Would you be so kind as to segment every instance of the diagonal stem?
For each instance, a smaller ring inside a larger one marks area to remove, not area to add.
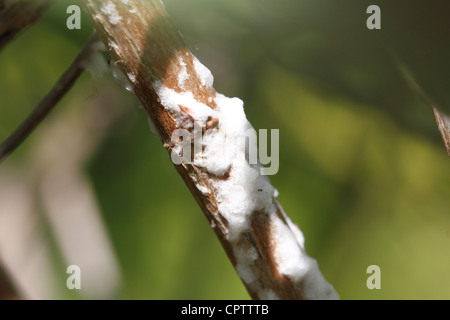
[[[449,156],[450,156],[450,117],[439,109],[428,95],[422,88],[406,65],[395,55],[393,57],[397,67],[401,75],[404,79],[407,84],[414,93],[418,95],[421,100],[432,109],[435,120],[439,130],[446,149]]]
[[[315,260],[306,255],[302,233],[284,213],[276,198],[277,194],[267,177],[259,175],[259,167],[250,165],[245,156],[245,147],[225,140],[230,137],[243,138],[247,128],[252,128],[245,116],[242,103],[238,98],[230,99],[216,92],[213,86],[213,77],[209,70],[199,62],[185,46],[180,35],[171,22],[161,0],[80,0],[99,36],[111,54],[111,65],[120,69],[122,76],[129,82],[125,86],[134,92],[150,119],[151,126],[169,152],[177,148],[179,141],[171,138],[180,129],[190,133],[194,140],[197,134],[210,129],[211,134],[203,149],[194,147],[193,161],[176,162],[175,167],[200,206],[237,272],[252,298],[257,299],[334,299],[338,297],[332,286],[327,283],[321,273]],[[233,156],[221,158],[220,152],[228,147]]]

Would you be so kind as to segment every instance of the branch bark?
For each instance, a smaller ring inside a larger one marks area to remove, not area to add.
[[[259,175],[259,166],[251,166],[245,159],[245,150],[230,144],[223,144],[223,138],[229,136],[244,136],[244,129],[250,127],[238,99],[229,99],[217,93],[212,85],[212,75],[192,54],[185,46],[179,34],[170,21],[162,1],[158,0],[108,0],[83,0],[82,3],[101,39],[111,54],[111,66],[119,71],[112,71],[128,82],[126,86],[134,92],[147,113],[156,132],[169,152],[178,150],[179,144],[171,138],[175,130],[183,129],[190,133],[190,140],[195,138],[196,128],[200,127],[202,132],[212,130],[208,142],[199,150],[194,150],[193,161],[185,161],[175,166],[210,223],[247,290],[253,299],[332,299],[338,297],[332,287],[324,279],[315,260],[309,257],[305,252],[302,233],[289,219],[276,199],[276,192],[266,177]],[[215,155],[221,147],[231,148],[232,157],[223,159]]]
[[[53,0],[0,0],[0,50],[8,43],[19,33],[26,28],[38,20],[42,13],[49,7]]]

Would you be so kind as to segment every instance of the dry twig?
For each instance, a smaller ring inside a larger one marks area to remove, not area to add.
[[[0,146],[0,163],[23,142],[51,111],[72,87],[85,69],[87,60],[96,49],[96,44],[98,40],[97,36],[93,36],[89,42],[85,47],[78,55],[70,67],[61,77],[52,89],[36,107],[33,111],[25,120]]]

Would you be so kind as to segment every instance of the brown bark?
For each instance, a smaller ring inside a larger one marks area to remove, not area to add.
[[[83,0],[81,2],[91,19],[98,34],[111,54],[111,63],[121,70],[130,83],[132,89],[155,126],[165,147],[170,151],[173,144],[171,138],[173,131],[183,127],[161,102],[161,98],[154,86],[156,82],[178,93],[192,92],[193,98],[215,110],[217,106],[214,100],[217,94],[213,88],[204,85],[194,66],[194,56],[185,46],[178,32],[173,26],[161,1],[157,0],[139,0],[119,1]],[[213,228],[235,269],[245,267],[245,274],[252,274],[251,278],[240,275],[243,282],[252,298],[304,299],[312,296],[305,291],[305,283],[307,276],[298,278],[288,276],[279,272],[276,254],[278,247],[282,245],[274,235],[273,219],[279,219],[292,234],[295,227],[289,221],[276,199],[272,198],[273,208],[271,212],[255,210],[251,213],[249,227],[241,232],[236,240],[229,240],[230,224],[225,215],[219,209],[220,190],[215,185],[229,178],[230,171],[220,177],[212,175],[204,169],[193,164],[184,163],[175,166]],[[323,299],[337,297],[331,286],[327,287],[322,284],[317,297]],[[189,76],[181,87],[179,81],[179,75],[183,67]],[[298,246],[292,254],[300,254],[307,257],[302,244],[298,239]],[[247,261],[240,252],[256,252],[254,259]],[[205,127],[219,125],[217,119],[210,119]],[[180,106],[181,110],[189,117],[188,108]],[[201,193],[199,186],[210,191]]]
[[[0,50],[23,30],[25,29],[38,20],[41,15],[49,6],[54,0],[0,0]]]

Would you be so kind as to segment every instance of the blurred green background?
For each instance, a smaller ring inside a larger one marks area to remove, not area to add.
[[[395,53],[411,70],[436,104],[446,111],[450,106],[449,1],[425,1],[275,0],[164,0],[167,10],[191,50],[214,73],[216,90],[228,96],[236,96],[244,100],[247,116],[256,129],[280,129],[280,172],[270,179],[280,193],[279,199],[286,212],[305,234],[307,252],[317,260],[325,277],[335,288],[342,299],[450,299],[450,164],[431,111],[407,86],[397,71],[391,53]],[[137,100],[113,81],[110,75],[96,80],[86,73],[45,122],[1,167],[21,172],[24,181],[40,172],[33,163],[47,126],[61,118],[82,118],[87,104],[104,103],[103,113],[109,113],[108,103],[119,111],[83,164],[82,170],[90,181],[120,266],[121,286],[110,297],[122,299],[245,299],[249,297],[202,213],[175,170],[159,140],[150,133],[144,111],[138,108]],[[92,33],[92,27],[84,15],[82,30],[66,29],[66,9],[73,1],[60,0],[46,13],[41,21],[23,34],[0,53],[0,140],[4,139],[25,117],[65,70]],[[62,298],[83,298],[65,288],[65,265],[55,242],[52,246]],[[379,4],[382,14],[382,30],[369,31],[366,26],[368,4]],[[368,290],[366,268],[374,264],[381,267],[381,290]],[[90,128],[103,127],[101,122],[91,121]],[[109,92],[109,101],[98,94],[103,90]],[[49,227],[47,234],[49,241],[55,241]]]

